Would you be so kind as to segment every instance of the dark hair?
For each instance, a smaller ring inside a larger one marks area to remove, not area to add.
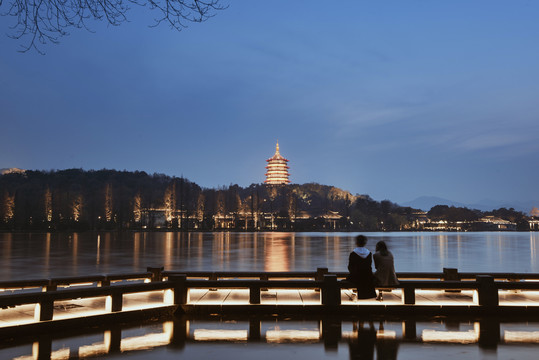
[[[363,235],[359,235],[357,236],[356,237],[356,243],[358,247],[364,247],[366,245],[367,241],[367,237]]]
[[[386,243],[383,241],[379,241],[376,245],[376,251],[381,253],[381,255],[386,256],[388,255],[388,249]]]

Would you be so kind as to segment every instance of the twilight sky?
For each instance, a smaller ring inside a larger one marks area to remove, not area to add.
[[[16,52],[24,42],[8,38],[14,19],[0,16],[0,168],[57,169],[67,168],[141,170],[185,177],[205,187],[264,182],[265,160],[273,155],[277,139],[283,156],[288,158],[293,183],[317,182],[395,202],[405,202],[425,194],[467,203],[488,199],[513,201],[538,200],[539,158],[539,0],[450,0],[338,1],[296,0],[248,1],[226,0],[230,7],[203,24],[193,24],[180,33],[163,26],[151,28],[153,16],[147,9],[133,9],[128,15],[130,22],[116,28],[91,20],[91,32],[74,29],[56,45],[41,46],[46,55]],[[5,12],[10,0],[5,0],[0,11]]]

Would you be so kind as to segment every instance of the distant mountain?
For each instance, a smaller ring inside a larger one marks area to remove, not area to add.
[[[471,204],[462,203],[434,196],[422,196],[414,200],[398,204],[400,205],[428,211],[434,206],[439,205],[443,205],[459,207],[465,207],[471,209],[477,209],[483,211],[490,211],[494,209],[505,208],[513,208],[518,211],[521,211],[528,214],[534,206],[539,208],[539,201],[499,201],[488,199],[484,199],[476,203],[469,203]]]
[[[416,209],[420,209],[424,211],[429,211],[433,207],[437,205],[445,205],[459,207],[468,207],[468,205],[450,200],[438,197],[432,196],[422,196],[411,201],[398,204],[404,206],[408,206]]]

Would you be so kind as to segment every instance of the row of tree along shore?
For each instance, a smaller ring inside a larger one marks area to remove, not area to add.
[[[217,230],[262,231],[414,231],[433,230],[437,231],[538,230],[539,220],[518,211],[503,208],[486,212],[472,209],[438,205],[426,212],[408,207],[403,207],[386,200],[379,202],[372,199],[367,195],[355,195],[334,187],[314,183],[282,185],[253,184],[246,188],[235,185],[213,189],[202,188],[187,179],[158,174],[110,170],[86,171],[78,169],[56,171],[25,171],[0,175],[0,230],[6,231],[103,230],[146,230],[213,231]]]

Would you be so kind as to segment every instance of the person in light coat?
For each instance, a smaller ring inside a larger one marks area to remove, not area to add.
[[[378,288],[386,286],[391,287],[399,284],[395,271],[394,266],[394,259],[392,253],[388,249],[386,243],[383,241],[379,241],[376,245],[376,251],[373,257],[376,270],[374,274],[375,283]],[[382,290],[380,288],[377,300],[383,301]]]

